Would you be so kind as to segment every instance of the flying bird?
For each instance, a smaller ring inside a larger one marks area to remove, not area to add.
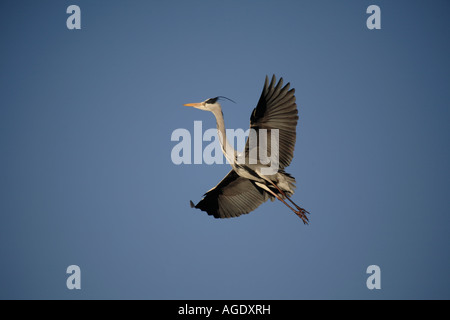
[[[288,82],[284,87],[282,77],[277,84],[275,74],[271,80],[266,76],[265,83],[259,100],[250,117],[250,130],[254,130],[256,134],[266,133],[265,146],[258,138],[256,144],[252,142],[249,135],[244,150],[244,162],[241,154],[232,148],[227,140],[223,114],[219,101],[221,97],[211,98],[199,103],[189,103],[183,105],[211,112],[215,115],[220,144],[223,152],[232,168],[230,172],[213,188],[205,193],[204,198],[196,205],[190,200],[190,206],[206,212],[216,218],[224,218],[235,217],[251,212],[269,199],[273,202],[276,198],[282,202],[301,218],[304,224],[308,224],[307,211],[296,204],[289,198],[294,194],[296,179],[283,170],[292,162],[296,138],[296,129],[298,118],[298,113],[295,95],[295,89],[291,88]],[[271,154],[272,147],[278,148],[277,170],[270,171],[271,163],[264,161],[259,157],[251,157],[252,154],[260,155],[259,150],[263,147],[268,148],[267,155]],[[278,137],[278,141],[272,142],[272,136]]]

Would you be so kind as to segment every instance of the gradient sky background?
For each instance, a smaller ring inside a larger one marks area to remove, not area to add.
[[[120,299],[450,299],[450,172],[449,131],[450,109],[450,2],[437,0],[428,5],[422,1],[19,1],[0,2],[1,65],[0,69],[0,298]],[[173,129],[185,128],[192,132],[194,120],[202,120],[204,129],[216,127],[212,114],[181,106],[223,94],[238,103],[223,103],[226,127],[247,129],[251,111],[258,101],[265,75],[276,74],[295,88],[300,117],[294,161],[286,170],[296,177],[298,188],[293,200],[311,212],[309,227],[280,202],[266,203],[252,213],[235,219],[217,220],[189,207],[189,200],[199,201],[204,193],[219,182],[229,170],[229,165],[174,165],[171,160]],[[66,8],[73,3],[81,6],[81,30],[66,29]],[[81,266],[81,291],[66,289],[66,268],[73,264]],[[368,30],[366,8],[373,3],[381,6],[382,30]],[[381,290],[366,289],[366,268],[373,264],[381,266]]]

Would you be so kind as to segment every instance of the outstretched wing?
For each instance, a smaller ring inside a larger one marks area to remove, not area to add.
[[[274,74],[269,85],[268,76],[266,76],[264,87],[257,105],[253,111],[250,118],[250,129],[254,129],[258,134],[258,146],[259,144],[259,129],[267,129],[267,155],[270,156],[271,144],[271,129],[279,129],[279,168],[282,169],[288,166],[292,162],[296,139],[296,128],[299,117],[296,102],[295,93],[295,89],[290,89],[290,82],[283,87],[283,79],[282,77],[276,85],[276,78]],[[249,153],[249,138],[246,144],[245,151],[248,156]]]
[[[204,197],[195,207],[212,215],[216,218],[223,218],[236,217],[250,212],[254,210],[260,205],[269,199],[269,195],[263,190],[257,187],[253,182],[248,179],[240,177],[234,170],[231,170],[217,186],[207,192]],[[194,207],[192,201],[190,206]]]

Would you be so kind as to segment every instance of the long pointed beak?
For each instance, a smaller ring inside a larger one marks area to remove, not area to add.
[[[184,104],[184,106],[195,107],[196,107],[196,108],[201,106],[203,104],[199,103],[187,103],[189,104]]]

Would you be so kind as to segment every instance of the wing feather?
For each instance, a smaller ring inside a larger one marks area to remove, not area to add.
[[[290,89],[290,82],[283,87],[283,81],[282,77],[276,84],[276,78],[274,74],[271,80],[266,76],[264,87],[257,105],[252,112],[250,119],[250,128],[255,130],[266,129],[269,135],[272,129],[279,129],[279,164],[281,170],[286,167],[292,162],[296,139],[296,128],[298,120],[298,113],[295,95],[295,89]],[[270,154],[271,146],[271,138],[267,137],[268,154]],[[249,155],[249,141],[247,140],[245,151]]]
[[[269,195],[263,190],[256,186],[251,180],[241,177],[232,169],[219,184],[207,192],[204,197],[195,207],[196,208],[206,212],[216,218],[223,218],[236,217],[250,212],[254,210],[260,205],[269,199]]]

